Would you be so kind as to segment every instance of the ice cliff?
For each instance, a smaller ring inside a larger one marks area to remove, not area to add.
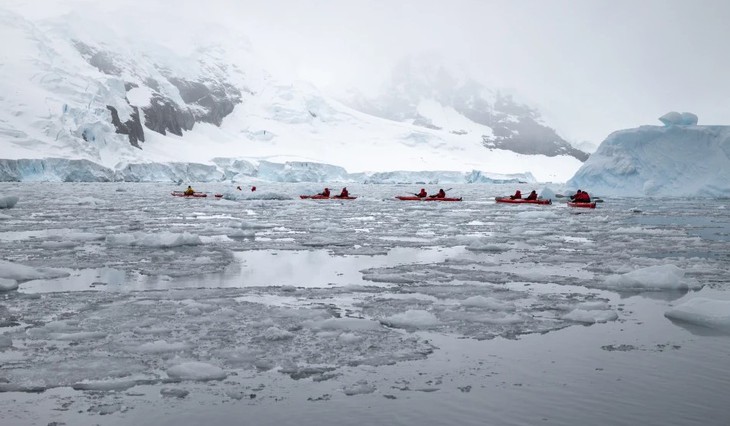
[[[597,195],[666,197],[677,196],[700,196],[723,197],[730,196],[730,126],[696,125],[697,117],[693,114],[670,113],[660,119],[666,126],[642,126],[638,128],[618,131],[610,135],[566,184],[571,189],[581,188]]]

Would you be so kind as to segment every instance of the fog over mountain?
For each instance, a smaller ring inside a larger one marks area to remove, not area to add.
[[[183,180],[192,177],[230,176],[235,161],[247,161],[258,177],[260,162],[324,163],[353,172],[436,171],[530,176],[543,181],[565,181],[587,156],[570,148],[555,132],[541,122],[537,111],[470,80],[448,82],[444,74],[435,80],[430,69],[412,68],[395,83],[403,88],[394,97],[357,108],[347,107],[311,84],[276,77],[258,57],[258,49],[235,27],[218,26],[197,39],[169,39],[168,24],[134,33],[121,24],[130,11],[113,9],[118,21],[109,23],[109,12],[92,5],[87,8],[40,18],[27,9],[0,9],[4,37],[16,41],[7,52],[7,64],[0,71],[4,97],[0,114],[2,118],[3,158],[13,160],[63,159],[87,161],[72,163],[54,161],[5,164],[6,179],[114,180],[119,178],[137,180],[180,179],[179,172],[160,173],[168,162],[178,164],[171,169],[199,170],[214,165],[216,172],[183,174]],[[140,176],[138,164],[158,163]],[[58,167],[69,173],[49,174],[45,169]],[[200,22],[191,28],[201,31]]]
[[[584,162],[588,157],[587,153],[573,147],[544,122],[536,109],[518,102],[509,94],[488,88],[469,77],[456,77],[443,64],[443,58],[423,55],[415,57],[409,57],[396,65],[391,79],[381,94],[370,98],[358,93],[350,99],[350,105],[367,113],[394,120],[410,122],[415,125],[437,130],[445,130],[454,134],[478,136],[479,130],[470,128],[470,122],[490,128],[492,132],[480,135],[484,147],[511,150],[517,153],[531,155],[540,154],[548,156],[570,155]]]

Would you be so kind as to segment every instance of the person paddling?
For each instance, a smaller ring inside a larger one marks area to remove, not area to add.
[[[446,194],[444,190],[443,189],[439,189],[438,193],[434,195],[431,195],[430,198],[445,198],[446,196]]]
[[[348,198],[349,196],[349,192],[345,186],[341,191],[341,192],[337,198]]]
[[[318,195],[329,198],[330,196],[330,192],[329,188],[324,188],[324,190],[323,192],[318,194]]]
[[[195,193],[194,189],[190,186],[189,185],[185,191],[184,190],[184,195],[189,196],[193,195]]]
[[[578,189],[576,193],[572,196],[570,197],[572,201],[577,202],[586,203],[590,203],[591,201],[590,195],[586,192],[581,190],[582,189]]]
[[[427,197],[427,193],[425,189],[423,188],[421,188],[420,192],[416,194],[413,194],[420,198],[424,198]]]
[[[538,195],[534,189],[525,199],[526,200],[536,200],[538,199]]]
[[[517,199],[521,199],[522,197],[521,192],[520,190],[516,190],[515,194],[509,197],[513,200]]]

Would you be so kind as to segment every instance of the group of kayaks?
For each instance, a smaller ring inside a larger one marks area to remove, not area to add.
[[[437,202],[452,201],[462,201],[462,198],[446,197],[439,198],[435,197],[402,196],[396,196],[395,199],[403,201],[433,201]],[[337,196],[326,196],[319,194],[315,195],[300,195],[299,197],[302,199],[327,200],[352,200],[357,199],[357,197],[349,196],[344,197],[336,195]]]
[[[495,200],[498,203],[523,204],[527,204],[548,205],[552,204],[552,199],[514,199],[510,197],[496,197]],[[571,201],[566,204],[570,207],[585,208],[596,208],[596,202],[577,202]]]
[[[444,202],[457,202],[462,201],[462,197],[430,197],[432,196],[422,197],[410,195],[408,196],[396,196],[395,199],[402,201]],[[495,200],[497,203],[520,204],[551,205],[552,201],[549,199],[516,199],[509,197],[496,197]],[[327,196],[319,194],[313,195],[299,195],[300,199],[323,200],[354,200],[359,197],[353,196]],[[205,198],[209,195],[204,192],[196,192],[189,194],[182,191],[174,191],[170,194],[177,197],[194,198]],[[571,202],[566,203],[569,207],[584,208],[596,208],[596,202]],[[216,193],[212,196],[220,198],[224,195]]]

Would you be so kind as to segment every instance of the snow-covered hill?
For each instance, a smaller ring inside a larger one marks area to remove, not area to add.
[[[149,164],[137,170],[164,169],[169,162],[194,168],[213,166],[225,175],[230,173],[213,159],[244,159],[257,168],[261,161],[282,165],[287,162],[327,164],[345,168],[348,173],[438,170],[532,176],[539,181],[565,182],[582,163],[572,152],[529,152],[508,143],[516,135],[530,133],[534,128],[509,128],[506,124],[516,116],[500,114],[500,123],[479,119],[479,112],[495,118],[493,106],[471,104],[472,116],[436,100],[419,104],[419,109],[433,126],[378,117],[359,111],[327,97],[307,83],[275,81],[257,62],[256,55],[245,39],[228,35],[224,27],[182,50],[154,38],[119,32],[109,21],[85,11],[32,19],[24,12],[0,6],[0,38],[13,41],[3,45],[0,75],[0,158],[8,160],[58,158],[71,162],[4,163],[9,179],[46,179],[50,176],[123,176],[134,165]],[[44,170],[44,167],[85,168],[66,173]],[[152,173],[141,178],[147,181],[158,174]],[[442,128],[439,123],[454,124]]]
[[[504,149],[528,155],[541,155],[551,156],[570,155],[584,162],[589,154],[574,147],[558,135],[555,130],[545,124],[537,110],[517,101],[510,95],[488,88],[466,75],[456,76],[459,71],[449,70],[437,56],[423,54],[406,58],[394,69],[390,81],[379,96],[369,98],[357,93],[350,96],[347,103],[360,110],[389,119],[408,122],[418,126],[472,139],[480,139],[484,147],[491,149]]]
[[[667,121],[667,126],[647,126],[614,132],[599,147],[596,151],[566,184],[571,189],[582,188],[593,194],[608,195],[643,196],[730,196],[730,126],[686,125]],[[694,115],[694,124],[698,119]]]

